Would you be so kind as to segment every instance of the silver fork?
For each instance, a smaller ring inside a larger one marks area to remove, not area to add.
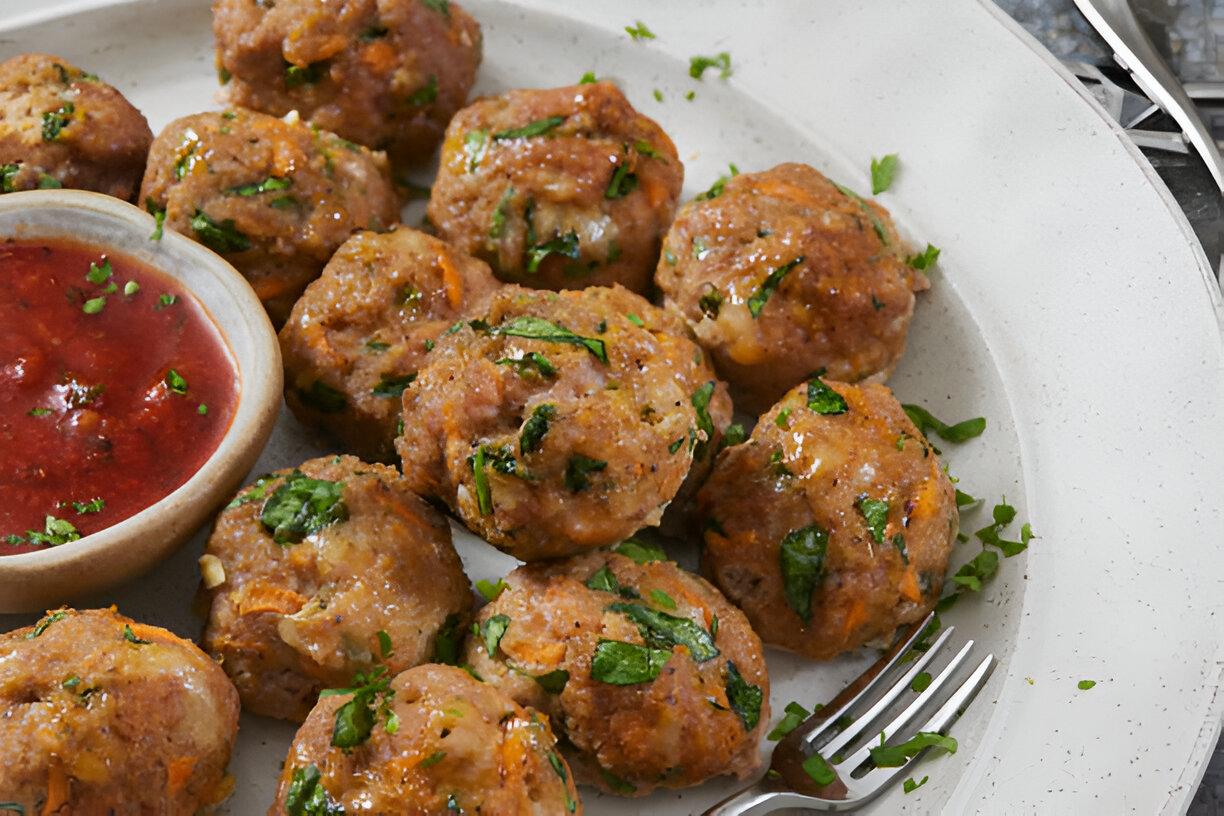
[[[944,628],[937,640],[923,651],[913,651],[934,618],[934,614],[908,628],[890,650],[825,706],[794,729],[773,750],[770,772],[761,780],[706,811],[705,816],[755,816],[787,808],[845,812],[865,805],[921,758],[923,751],[896,767],[876,767],[869,750],[883,738],[888,745],[898,745],[919,731],[945,734],[987,680],[996,662],[990,653],[973,665],[969,656],[975,643],[968,641],[949,659],[944,660],[953,628]],[[803,764],[816,753],[825,759],[834,776],[830,783],[819,785]],[[915,680],[921,675],[931,677],[926,688],[915,692]]]

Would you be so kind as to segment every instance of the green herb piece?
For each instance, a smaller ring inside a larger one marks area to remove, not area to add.
[[[665,164],[669,163],[663,155],[653,148],[649,142],[643,139],[640,139],[634,142],[633,148],[639,153],[645,156],[661,161]]]
[[[174,369],[169,369],[164,379],[167,386],[171,392],[181,395],[185,395],[187,391],[188,387],[186,380]]]
[[[725,299],[721,292],[716,288],[712,288],[699,298],[698,304],[703,314],[712,319],[716,319],[718,317],[721,307]]]
[[[82,680],[78,674],[72,674],[64,679],[61,683],[61,687],[66,690],[71,690],[79,686]],[[0,809],[3,809],[3,805],[0,805]]]
[[[67,617],[69,613],[64,610],[60,610],[46,616],[39,621],[32,630],[24,635],[24,639],[28,640],[36,638],[43,634],[49,626]]]
[[[636,786],[616,776],[602,767],[599,767],[599,772],[601,777],[610,790],[621,795],[631,795],[637,791]]]
[[[715,388],[715,381],[711,380],[699,387],[693,394],[690,401],[696,412],[697,429],[704,434],[704,439],[695,442],[693,449],[694,460],[704,460],[710,441],[714,438],[715,430],[712,419],[708,410]]]
[[[640,20],[635,20],[635,26],[626,26],[624,30],[635,40],[648,39],[652,40],[656,38],[655,34],[649,30],[647,26]]]
[[[589,71],[584,73],[579,82],[578,85],[591,84],[596,83],[597,81],[595,74]]]
[[[344,810],[342,806],[333,802],[328,793],[321,783],[321,772],[313,763],[305,768],[298,768],[294,770],[286,797],[286,811],[289,816],[344,816]]]
[[[508,586],[505,581],[499,578],[495,584],[485,579],[476,580],[475,587],[477,590],[487,601],[491,602],[497,598]]]
[[[86,275],[87,280],[91,283],[98,285],[104,284],[112,277],[113,273],[112,267],[109,259],[104,256],[103,263],[100,267],[96,263],[91,262],[89,271]]]
[[[487,655],[493,657],[503,636],[511,621],[507,615],[498,614],[491,617],[478,626],[478,632],[484,643]]]
[[[123,636],[124,640],[139,645],[146,645],[151,643],[152,641],[139,638],[135,635],[129,624],[124,624]]]
[[[398,731],[399,721],[390,706],[395,693],[390,689],[391,677],[385,665],[377,665],[367,673],[360,672],[355,675],[352,687],[344,689],[327,689],[321,692],[320,696],[351,694],[351,698],[336,710],[334,718],[331,745],[342,749],[345,753],[369,739],[380,713],[384,722],[384,729],[389,735]]]
[[[530,352],[525,354],[520,358],[501,358],[494,362],[498,365],[511,365],[519,376],[533,376],[536,372],[545,377],[556,377],[556,368],[541,354],[537,352]]]
[[[807,404],[808,408],[818,414],[825,415],[835,415],[847,412],[848,405],[844,398],[839,393],[829,386],[818,376],[814,376],[808,381],[807,394]]]
[[[379,380],[371,390],[372,396],[387,398],[399,398],[407,387],[418,377],[416,371],[401,375],[394,375],[387,373],[381,374]]]
[[[60,189],[64,186],[57,178],[46,173],[40,171],[38,176],[37,185],[37,189]]]
[[[941,251],[928,242],[924,251],[918,254],[912,256],[907,259],[907,264],[917,270],[925,272],[935,263],[939,256]]]
[[[447,756],[446,751],[442,750],[438,750],[423,759],[417,766],[421,769],[427,769],[437,764]]]
[[[490,515],[493,511],[491,490],[485,470],[485,446],[479,446],[472,459],[473,474],[479,512],[481,516]]]
[[[58,546],[81,538],[81,534],[73,524],[65,519],[60,519],[48,514],[44,520],[44,531],[27,530],[26,532],[29,543],[33,545],[44,546]]]
[[[562,669],[558,669],[542,675],[532,677],[541,687],[546,693],[554,695],[560,694],[564,689],[568,682],[569,678],[569,672]]]
[[[591,679],[614,685],[629,685],[653,681],[657,677],[673,653],[668,649],[657,649],[635,644],[599,639],[591,663]]]
[[[805,255],[799,257],[773,270],[750,296],[747,301],[748,308],[754,318],[758,317],[765,304],[774,293],[784,277],[799,264],[805,260]]]
[[[957,743],[955,739],[935,732],[928,732],[920,731],[910,740],[895,746],[880,745],[870,748],[870,756],[876,767],[881,768],[902,766],[910,759],[926,748],[931,747],[941,748],[951,753],[955,753],[957,749]]]
[[[463,637],[461,630],[461,620],[458,614],[452,613],[447,615],[435,638],[433,662],[451,665],[457,665],[459,652]]]
[[[430,9],[443,15],[449,17],[449,4],[448,0],[423,0],[425,6]]]
[[[932,684],[932,675],[926,671],[916,674],[911,683],[911,689],[916,693],[920,693],[927,689]]]
[[[479,321],[473,321],[472,328],[493,335],[513,336],[550,342],[583,346],[601,362],[607,363],[606,345],[602,340],[580,336],[566,328],[541,318],[522,314],[495,326],[488,326]]]
[[[617,601],[608,605],[605,609],[624,615],[637,626],[642,637],[650,647],[669,650],[679,645],[685,646],[694,661],[701,664],[718,656],[720,652],[709,632],[689,619],[670,615],[642,604]]]
[[[580,252],[580,243],[577,233],[572,229],[563,235],[559,235],[543,243],[528,248],[526,272],[530,274],[536,273],[543,260],[550,254],[556,254],[573,259],[578,259]]]
[[[887,154],[881,159],[872,158],[871,162],[872,194],[877,195],[885,191],[890,187],[894,177],[898,161],[898,154]]]
[[[308,389],[296,388],[295,391],[301,403],[306,407],[317,412],[326,414],[339,413],[345,410],[347,406],[347,399],[344,393],[319,380],[315,380]]]
[[[903,533],[897,533],[892,537],[891,542],[901,557],[903,564],[908,565],[909,561],[905,539]]]
[[[564,476],[564,484],[572,492],[579,492],[587,489],[592,486],[589,477],[591,473],[600,472],[606,469],[607,465],[606,461],[594,459],[581,454],[572,454],[568,462]]]
[[[44,141],[57,141],[61,135],[62,129],[71,124],[75,108],[74,102],[64,102],[62,106],[56,110],[43,113],[42,117],[41,136]]]
[[[628,164],[623,162],[618,164],[605,191],[605,199],[615,199],[624,197],[637,188],[638,180],[637,175],[629,171]]]
[[[1078,689],[1083,690],[1088,690],[1092,688],[1096,685],[1096,681],[1090,680],[1082,680],[1077,683]]]
[[[824,757],[817,753],[804,760],[801,766],[811,779],[819,786],[826,786],[832,783],[837,779],[837,775]]]
[[[320,81],[325,75],[327,71],[327,60],[321,60],[309,64],[305,66],[301,66],[286,62],[284,82],[286,90],[291,90],[306,85],[313,85]]]
[[[27,415],[34,417],[41,417],[50,415],[54,413],[52,409],[43,407],[36,407],[27,411]]]
[[[720,176],[718,180],[705,192],[697,195],[695,200],[707,200],[715,198],[722,194],[726,183],[732,178],[739,174],[739,170],[735,164],[729,164],[730,176]]]
[[[909,793],[924,785],[928,781],[929,776],[925,775],[921,780],[916,782],[912,777],[906,779],[903,783],[903,790],[905,793]]]
[[[959,443],[978,436],[985,430],[986,422],[985,417],[978,417],[962,421],[953,425],[948,425],[936,418],[928,411],[920,406],[913,404],[903,404],[902,407],[909,418],[924,436],[929,436],[931,430],[947,442]]]
[[[361,42],[368,43],[386,37],[390,32],[388,28],[380,25],[375,25],[367,28],[358,37]]]
[[[508,186],[502,195],[491,219],[490,228],[488,234],[490,238],[498,238],[502,237],[504,233],[506,216],[515,191],[514,187]]]
[[[103,295],[86,300],[82,305],[82,311],[86,314],[96,314],[102,311],[106,302],[106,297]]]
[[[165,293],[160,295],[157,303],[154,308],[155,310],[159,311],[172,305],[178,302],[178,296],[173,294]]]
[[[486,129],[478,129],[467,133],[464,138],[464,153],[468,158],[468,173],[474,173],[483,159],[487,151],[490,136],[490,132]]]
[[[548,433],[549,422],[557,416],[557,407],[553,404],[543,404],[536,407],[531,415],[524,424],[520,439],[520,452],[524,454],[531,453],[539,449],[542,439]]]
[[[736,446],[745,442],[748,438],[748,434],[743,425],[735,423],[728,426],[724,431],[719,449]]]
[[[533,121],[521,127],[501,131],[493,134],[492,139],[497,140],[507,140],[523,138],[531,138],[547,134],[565,121],[565,116],[553,116]]]
[[[657,88],[653,90],[653,96],[657,102],[663,102],[663,97],[662,92]]]
[[[957,509],[972,505],[978,502],[979,500],[971,495],[956,488],[955,493],[955,498]]]
[[[135,281],[130,280],[125,283],[123,290],[124,295],[129,297],[139,291],[139,284]]]
[[[791,701],[784,709],[785,713],[783,717],[775,727],[767,734],[766,739],[772,741],[778,741],[790,733],[812,714],[797,702]]]
[[[674,454],[683,446],[685,441],[685,437],[681,437],[671,443],[668,447],[668,451],[670,454]]]
[[[620,590],[620,586],[617,578],[610,568],[604,565],[585,582],[585,586],[593,590],[619,594]]]
[[[261,501],[266,498],[273,484],[279,478],[271,473],[259,477],[245,493],[241,493],[231,500],[225,509],[230,509],[255,501]]]
[[[775,426],[781,429],[786,429],[788,426],[788,418],[793,409],[788,407],[781,410],[777,415],[774,422]]]
[[[104,508],[106,504],[105,500],[100,497],[96,497],[86,502],[73,501],[69,503],[78,515],[98,513]]]
[[[857,503],[858,508],[863,517],[872,536],[877,543],[883,543],[889,510],[889,506],[887,502],[880,500],[863,497]]]
[[[197,210],[191,222],[192,227],[198,240],[206,247],[221,254],[242,252],[251,249],[251,244],[249,238],[236,229],[234,219],[225,219],[219,223],[215,221],[202,211]]]
[[[962,566],[952,577],[951,582],[968,590],[977,592],[981,590],[983,582],[987,580],[997,572],[999,556],[996,552],[984,548],[976,557]]]
[[[6,193],[15,192],[15,187],[14,180],[20,171],[21,166],[20,162],[3,165],[0,169],[0,192]]]
[[[577,804],[570,795],[568,785],[568,776],[565,764],[555,752],[549,751],[548,758],[550,763],[555,772],[560,778],[566,793],[567,810],[572,813],[576,811]]]
[[[691,58],[689,73],[692,78],[701,80],[705,71],[710,68],[715,68],[719,70],[719,77],[726,80],[732,73],[731,62],[729,52],[720,52],[716,57],[695,56]]]
[[[760,687],[749,683],[744,679],[733,661],[727,660],[726,692],[728,701],[732,710],[739,718],[746,732],[750,732],[759,724],[761,706],[763,701],[763,693]]]
[[[223,195],[249,197],[260,193],[283,190],[292,186],[292,179],[287,177],[283,178],[269,177],[261,182],[235,186],[225,189]]]
[[[657,561],[664,561],[668,560],[666,555],[662,550],[644,543],[634,538],[628,538],[613,547],[613,552],[631,559],[636,563],[641,564]]]
[[[811,620],[812,595],[824,575],[824,561],[829,535],[827,531],[816,522],[806,527],[789,532],[780,543],[780,557],[781,571],[784,587],[784,598],[806,626]]]
[[[392,642],[388,633],[383,630],[378,630],[376,634],[379,644],[379,650],[381,659],[385,660],[392,655]]]
[[[436,100],[438,92],[438,77],[434,74],[430,74],[426,85],[413,92],[407,99],[408,104],[418,107],[422,107],[432,103]]]
[[[342,522],[348,518],[348,508],[342,498],[344,483],[312,478],[294,469],[266,501],[260,516],[261,523],[271,532],[275,541],[282,546],[300,541],[332,524]]]
[[[848,188],[835,182],[834,186],[844,195],[853,200],[867,217],[883,246],[888,246],[890,242],[883,222],[879,216],[866,200]]]
[[[670,597],[667,593],[659,589],[651,589],[650,596],[653,601],[660,606],[670,609],[675,610],[677,607],[675,600]]]

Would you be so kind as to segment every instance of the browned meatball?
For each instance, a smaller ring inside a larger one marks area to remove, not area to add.
[[[328,263],[321,277],[308,286],[279,335],[286,376],[285,400],[301,422],[326,429],[363,459],[384,461],[392,458],[401,412],[401,393],[424,363],[436,337],[461,317],[481,304],[499,284],[484,263],[452,249],[442,241],[412,229],[400,228],[388,233],[359,232],[344,243]]]
[[[471,529],[502,550],[524,561],[559,556],[614,543],[647,525],[657,525],[667,504],[675,497],[701,445],[708,447],[715,430],[707,407],[718,387],[693,341],[647,324],[657,312],[642,298],[622,289],[612,295],[595,288],[577,292],[543,292],[508,286],[494,295],[484,316],[443,333],[404,395],[403,435],[396,440],[406,478],[416,491],[444,499]]]
[[[274,3],[255,0],[215,0],[213,7],[218,67],[232,78],[230,94],[232,103],[280,116],[294,109],[317,125],[352,140],[386,152],[396,165],[421,163],[431,157],[451,116],[466,102],[482,57],[481,34],[477,22],[455,3],[444,0],[278,0]]]
[[[398,221],[399,206],[391,185],[385,156],[303,124],[241,109],[192,115],[172,121],[155,139],[139,197],[165,213],[165,225],[193,238],[223,256],[248,279],[277,327],[284,322],[295,300],[310,281],[317,277],[334,251],[357,229],[382,229]]]
[[[310,460],[294,470],[279,471],[239,493],[217,519],[200,564],[204,578],[203,599],[210,606],[203,647],[219,658],[239,691],[244,707],[254,712],[299,721],[307,715],[321,689],[347,686],[355,674],[382,660],[393,672],[432,660],[471,618],[472,590],[451,542],[449,526],[442,515],[410,491],[393,467],[366,464],[348,455]]]
[[[638,113],[614,84],[603,82],[546,90],[517,90],[475,102],[458,113],[447,128],[439,171],[427,212],[443,239],[489,263],[499,278],[539,288],[562,289],[619,283],[636,292],[645,292],[659,254],[660,241],[676,210],[684,172],[672,141],[655,122]]]
[[[718,374],[729,382],[737,408],[761,413],[791,388],[817,370],[838,381],[882,381],[892,372],[903,351],[915,293],[930,286],[925,276],[906,264],[907,251],[884,208],[843,189],[806,164],[784,164],[763,172],[738,175],[682,207],[666,238],[655,278],[668,306],[679,309],[713,357]]]
[[[658,787],[683,788],[720,775],[750,776],[759,764],[758,744],[769,719],[769,685],[761,644],[742,613],[705,581],[688,573],[633,541],[620,547],[636,560],[609,551],[588,553],[558,562],[522,566],[505,578],[506,588],[480,612],[474,634],[465,645],[465,660],[479,675],[521,703],[543,710],[568,741],[564,750],[579,781],[621,795],[643,795]]]
[[[92,190],[131,201],[137,192],[153,137],[145,117],[113,87],[57,57],[37,54],[26,54],[0,62],[0,192],[63,187]]]
[[[886,386],[857,386],[814,379],[793,389],[761,418],[747,443],[722,452],[698,497],[706,521],[702,571],[745,612],[764,642],[823,660],[883,637],[888,639],[898,626],[920,620],[937,601],[958,527],[954,490],[937,457]]]
[[[111,610],[60,610],[48,614],[36,625],[0,635],[0,796],[9,810],[30,814],[188,814],[205,811],[230,795],[234,780],[225,772],[238,727],[238,697],[222,670],[194,644],[158,627],[137,623]]]
[[[401,673],[388,683],[383,679],[353,694],[323,697],[297,733],[286,759],[270,816],[306,813],[362,813],[438,815],[458,813],[505,816],[582,813],[573,779],[563,759],[555,751],[556,740],[546,719],[460,669],[443,665],[423,665]],[[337,722],[350,723],[355,697],[362,710],[374,714],[370,729],[345,729],[337,742]],[[317,805],[313,810],[302,809],[307,802]]]

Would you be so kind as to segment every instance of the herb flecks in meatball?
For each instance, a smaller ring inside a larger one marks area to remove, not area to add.
[[[675,213],[684,173],[673,143],[657,124],[637,112],[613,83],[599,82],[547,90],[517,90],[475,102],[455,115],[447,130],[438,178],[429,205],[429,215],[441,236],[461,249],[487,261],[501,279],[537,288],[564,289],[619,283],[636,292],[645,292],[658,256],[661,238]]]

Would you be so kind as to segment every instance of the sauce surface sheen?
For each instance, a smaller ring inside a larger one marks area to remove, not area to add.
[[[58,545],[118,523],[164,497],[193,475],[216,449],[231,422],[237,402],[238,376],[230,351],[215,326],[180,283],[126,256],[71,242],[11,242],[0,245],[0,452],[0,556]]]

